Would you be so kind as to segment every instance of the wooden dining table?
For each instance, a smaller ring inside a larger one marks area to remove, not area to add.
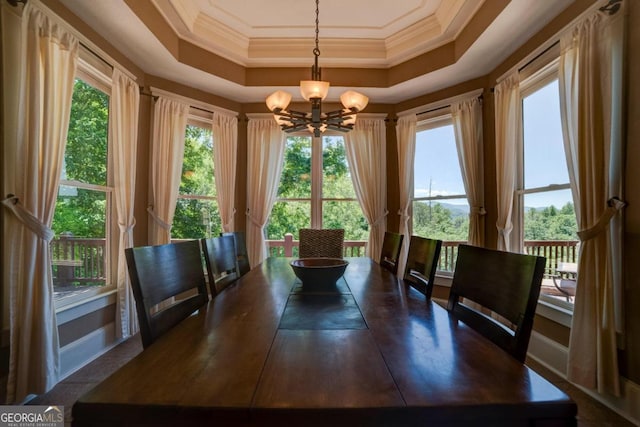
[[[295,276],[287,258],[269,258],[210,301],[207,305],[172,329],[124,366],[79,399],[72,408],[73,426],[145,425],[150,426],[424,426],[575,426],[577,406],[564,392],[451,315],[446,309],[431,301],[368,258],[350,258],[344,275],[332,289],[306,289]]]

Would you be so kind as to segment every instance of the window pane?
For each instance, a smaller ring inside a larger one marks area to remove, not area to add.
[[[368,240],[369,233],[368,230],[368,224],[357,201],[325,201],[323,204],[323,228],[345,228],[345,240]]]
[[[466,199],[452,199],[445,202],[441,201],[414,201],[413,206],[413,234],[425,237],[449,241],[457,241],[466,242],[468,238],[469,220],[469,207]]]
[[[323,146],[323,198],[356,198],[351,177],[346,155],[343,137],[329,136],[322,138]]]
[[[311,198],[311,137],[303,137],[295,136],[293,137],[288,137],[285,150],[285,159],[281,178],[278,191],[278,198]]]
[[[79,79],[75,79],[70,118],[63,170],[61,178],[65,180],[73,180],[93,184],[107,186],[107,148],[108,134],[109,96]]]
[[[180,194],[199,195],[215,197],[215,189],[213,155],[213,149],[212,130],[192,125],[188,125],[186,131],[181,183],[179,191]]]
[[[108,205],[108,193],[75,187],[67,186],[65,191],[59,193],[57,200],[52,227],[57,237],[51,242],[51,249],[54,283],[54,292],[62,292],[90,287],[104,286],[106,282],[106,225],[106,221]]]
[[[464,189],[455,140],[453,125],[447,125],[417,132],[416,137],[416,148],[414,164],[414,199],[443,196],[462,196],[462,197],[443,200],[414,200],[413,205],[413,233],[419,236],[453,242],[466,242],[468,238],[469,222],[469,208]],[[448,266],[441,264],[439,270],[447,270]]]
[[[524,150],[524,188],[534,188],[547,186],[551,184],[562,184],[569,183],[568,174],[564,152],[559,101],[558,81],[556,80],[523,99],[523,128]]]
[[[414,167],[414,198],[437,196],[458,195],[464,195],[465,191],[459,164],[453,126],[449,125],[417,132],[416,137],[416,145]]]
[[[222,231],[220,217],[216,200],[178,198],[171,233],[172,239],[196,239],[217,236]]]
[[[291,233],[297,240],[299,228],[309,228],[311,223],[310,213],[311,211],[311,201],[281,201],[275,203],[267,226],[267,239],[272,240],[283,240],[286,233]]]
[[[524,235],[525,241],[536,240],[578,240],[577,233],[577,225],[575,213],[571,195],[571,190],[561,190],[530,194],[524,195]]]

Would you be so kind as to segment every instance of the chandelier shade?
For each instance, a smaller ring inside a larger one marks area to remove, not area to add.
[[[302,96],[306,101],[310,101],[312,99],[319,99],[324,100],[327,96],[330,84],[331,83],[323,81],[315,80],[305,80],[300,82],[300,92]]]
[[[266,100],[266,104],[270,111],[273,111],[277,109],[281,110],[285,110],[289,104],[291,100],[292,96],[287,92],[279,90],[269,96]]]
[[[343,132],[347,132],[353,129],[356,121],[356,115],[365,108],[368,103],[368,97],[353,90],[348,90],[341,95],[340,100],[343,105],[344,109],[322,113],[322,102],[327,96],[331,83],[322,80],[318,61],[320,53],[319,46],[319,0],[316,0],[316,9],[315,34],[314,63],[311,70],[312,80],[300,80],[300,93],[305,100],[311,103],[311,112],[306,113],[287,109],[292,97],[287,91],[279,90],[270,95],[266,100],[266,105],[274,114],[274,118],[285,132],[298,132],[306,129],[315,136],[319,136],[328,129]]]

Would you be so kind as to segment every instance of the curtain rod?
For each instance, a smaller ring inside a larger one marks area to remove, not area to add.
[[[155,102],[159,97],[159,95],[155,95],[151,93],[143,91],[143,87],[140,87],[140,95],[152,97]],[[190,108],[193,108],[201,111],[206,112],[213,114],[215,114],[215,112],[197,106],[189,105]]]
[[[522,66],[518,68],[518,72],[520,72],[539,58],[541,57],[549,51],[560,43],[560,40],[558,39],[543,50],[523,65]]]
[[[442,106],[427,110],[416,113],[415,114],[416,116],[433,112],[448,108],[452,107],[451,106],[451,104],[447,104]],[[476,98],[481,100],[483,99],[483,95],[481,94]]]
[[[79,41],[80,46],[81,46],[98,59],[104,63],[108,66],[113,70],[114,66],[100,55],[97,53],[90,47],[81,41]]]

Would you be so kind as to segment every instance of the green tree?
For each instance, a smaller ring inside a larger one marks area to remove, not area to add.
[[[188,124],[185,135],[185,147],[182,168],[182,174],[179,194],[190,196],[206,196],[215,199],[216,191],[214,173],[212,132],[210,129]],[[181,239],[191,239],[207,237],[218,235],[221,230],[221,222],[217,203],[214,199],[178,198],[171,231],[172,238]]]
[[[107,186],[107,154],[109,107],[109,95],[76,78],[73,93],[67,141],[65,149],[63,179],[101,186]],[[56,234],[71,233],[77,237],[105,238],[105,228],[107,201],[105,192],[79,188],[75,186],[61,186],[57,200],[52,227]]]
[[[577,240],[577,223],[573,203],[568,203],[559,209],[552,205],[544,208],[530,208],[526,211],[524,219],[524,236],[525,240]]]
[[[413,234],[425,237],[449,241],[466,241],[468,238],[469,220],[467,212],[454,212],[441,204],[436,202],[415,202],[413,205]]]
[[[288,137],[281,180],[279,186],[278,195],[279,199],[305,199],[275,202],[266,230],[267,238],[277,240],[282,239],[285,233],[291,233],[297,238],[298,230],[311,225],[311,185],[312,141],[311,137]],[[349,171],[344,144],[341,137],[324,137],[322,155],[323,159],[323,197],[332,199],[355,198],[355,194]],[[351,240],[366,240],[368,236],[368,226],[357,201],[328,200],[323,202],[323,228],[345,228],[345,238]]]

